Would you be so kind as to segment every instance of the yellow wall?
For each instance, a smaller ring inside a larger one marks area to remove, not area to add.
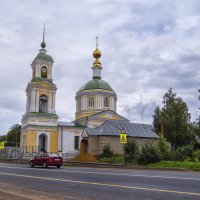
[[[36,130],[27,130],[26,137],[26,146],[29,146],[27,147],[32,146],[37,146],[36,141],[37,143],[37,134]]]
[[[50,134],[50,150],[48,150],[52,153],[57,153],[58,151],[58,131],[51,131]]]

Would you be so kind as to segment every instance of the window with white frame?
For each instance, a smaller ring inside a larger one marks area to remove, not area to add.
[[[89,106],[87,107],[92,108],[94,107],[94,97],[89,97],[89,101],[88,104]]]
[[[105,108],[109,108],[109,97],[105,97],[104,100],[104,106]]]

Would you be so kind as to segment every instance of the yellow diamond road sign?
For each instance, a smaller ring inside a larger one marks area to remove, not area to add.
[[[120,134],[120,142],[121,144],[125,144],[127,141],[127,135],[125,134]]]

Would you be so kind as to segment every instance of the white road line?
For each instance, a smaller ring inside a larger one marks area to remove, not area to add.
[[[102,186],[113,187],[120,188],[131,189],[140,190],[151,191],[158,192],[171,193],[178,194],[191,195],[200,196],[200,193],[182,191],[170,190],[161,189],[153,188],[148,188],[133,186],[118,185],[114,184],[99,183],[95,182],[83,181],[74,180],[60,179],[55,178],[41,177],[36,176],[22,175],[10,173],[2,173],[0,172],[1,175],[13,176],[20,177],[35,179],[45,180],[54,181],[66,182],[73,183],[83,184],[92,185]]]
[[[167,176],[153,175],[149,175],[133,174],[127,174],[123,173],[119,174],[120,173],[102,172],[90,172],[73,170],[69,170],[63,169],[65,170],[57,170],[56,173],[60,172],[67,173],[72,173],[87,174],[104,175],[121,176],[135,177],[152,178],[169,179],[187,180],[200,181],[200,178],[183,177],[171,176]],[[36,168],[15,167],[11,167],[5,166],[6,167],[0,166],[0,168],[18,169],[27,170],[44,171],[48,171],[53,172],[53,170],[52,169]]]

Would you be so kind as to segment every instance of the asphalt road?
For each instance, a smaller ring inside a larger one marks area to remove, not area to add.
[[[29,166],[24,165],[8,164],[0,163],[0,199],[5,200],[11,199],[15,200],[40,199],[71,199],[75,200],[79,199],[83,200],[87,199],[92,200],[120,200],[124,199],[149,200],[174,200],[179,199],[183,200],[185,199],[200,200],[200,172],[184,171],[170,171],[148,170],[122,169],[113,169],[70,167],[63,167],[60,169],[53,167],[46,169],[38,167],[39,168],[29,168]]]

